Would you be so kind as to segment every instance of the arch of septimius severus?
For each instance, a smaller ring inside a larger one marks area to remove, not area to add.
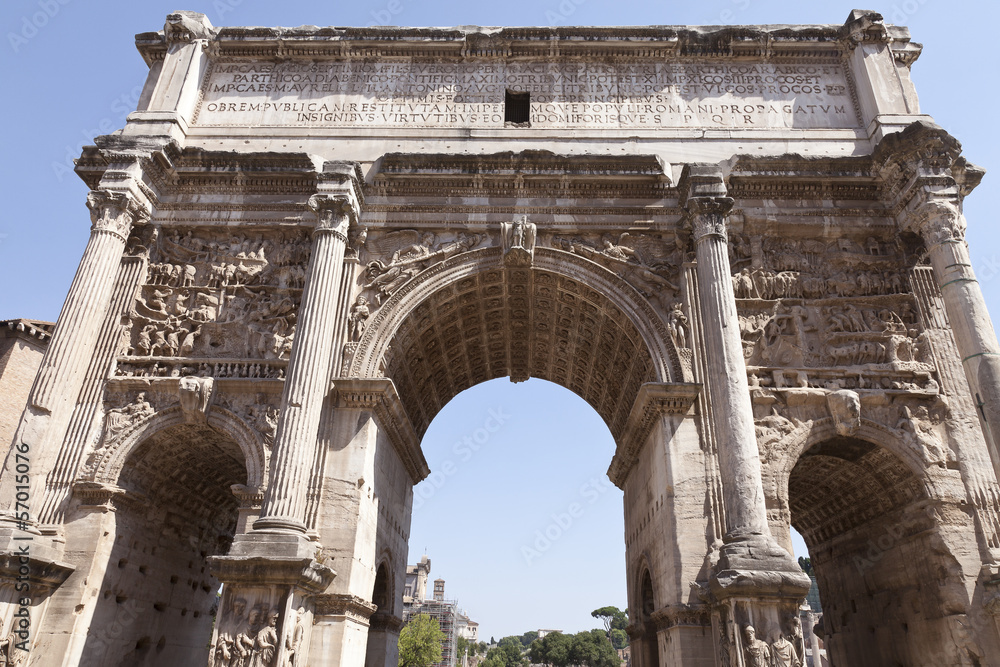
[[[792,665],[802,647],[796,612],[810,583],[790,554],[790,525],[809,545],[823,601],[825,645],[836,667],[1000,665],[1000,355],[964,240],[963,201],[984,174],[961,156],[960,144],[922,113],[908,73],[921,48],[873,12],[854,11],[844,25],[687,28],[215,28],[200,13],[172,13],[161,31],[136,36],[151,73],[125,128],[84,149],[75,169],[88,186],[92,233],[0,475],[0,620],[4,654],[31,665],[395,666],[413,486],[429,473],[419,442],[434,415],[458,392],[495,377],[548,379],[579,394],[604,418],[617,444],[608,475],[623,490],[630,629],[636,667]]]

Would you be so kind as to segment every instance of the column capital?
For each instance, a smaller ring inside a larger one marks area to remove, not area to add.
[[[929,247],[944,243],[964,241],[966,228],[966,223],[957,203],[953,201],[943,200],[936,200],[924,202],[908,213],[903,225],[904,230],[914,232],[921,236]]]
[[[350,197],[345,194],[314,194],[308,199],[307,206],[317,217],[317,224],[313,233],[330,232],[347,244],[347,231],[351,225],[356,224],[358,217],[358,211]]]
[[[149,218],[149,212],[131,193],[106,190],[92,190],[87,197],[87,205],[90,210],[93,231],[105,231],[119,237],[122,241],[126,241],[133,225],[146,223]]]
[[[714,196],[712,197],[691,197],[686,202],[686,207],[691,224],[695,243],[708,236],[714,236],[727,239],[727,227],[728,215],[734,204],[733,198],[722,196]]]

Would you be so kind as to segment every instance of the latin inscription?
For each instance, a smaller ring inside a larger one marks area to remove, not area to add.
[[[531,128],[569,128],[583,126],[617,128],[848,128],[858,125],[844,70],[840,65],[791,64],[591,63],[369,63],[353,62],[261,63],[215,63],[206,81],[196,124],[207,126],[237,125],[354,127],[495,128],[504,126],[504,96],[506,90],[531,93]]]

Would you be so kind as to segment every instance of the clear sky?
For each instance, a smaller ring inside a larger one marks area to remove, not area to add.
[[[350,2],[243,0],[198,0],[185,4],[155,0],[5,0],[0,5],[3,102],[0,106],[4,210],[0,218],[0,318],[56,319],[89,233],[85,186],[72,172],[72,160],[93,137],[120,128],[128,111],[134,109],[147,69],[134,47],[133,34],[161,29],[166,14],[179,8],[205,12],[215,25],[575,25],[843,23],[853,5],[837,1],[702,0],[698,2],[653,2],[646,0],[508,0],[504,2],[432,2],[428,0],[357,0]],[[455,398],[435,419],[423,443],[432,470],[450,469],[417,487],[426,498],[414,513],[410,562],[425,552],[432,560],[432,578],[446,578],[448,598],[457,598],[480,625],[484,639],[545,627],[576,631],[598,625],[588,612],[607,603],[625,608],[623,528],[621,494],[604,475],[615,447],[609,432],[593,409],[568,391],[537,379],[518,385],[500,379],[474,388]],[[923,110],[965,144],[967,159],[990,170],[1000,167],[997,125],[997,52],[994,33],[1000,13],[996,3],[934,0],[887,0],[877,9],[892,23],[906,25],[926,50],[912,69]],[[996,176],[991,172],[965,205],[973,260],[992,313],[1000,312],[1000,238],[990,200]],[[576,501],[584,510],[546,549],[536,549],[537,531],[544,532]],[[505,422],[474,451],[454,446],[486,426],[492,410],[503,415]]]

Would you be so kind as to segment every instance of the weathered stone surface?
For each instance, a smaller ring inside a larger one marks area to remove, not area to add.
[[[92,236],[19,421],[0,481],[0,639],[30,617],[29,663],[353,667],[392,659],[402,602],[414,485],[430,473],[419,440],[438,411],[457,393],[490,378],[546,378],[578,393],[602,416],[618,444],[608,475],[623,491],[632,655],[636,665],[801,665],[806,654],[798,607],[810,583],[790,556],[790,525],[809,545],[824,605],[823,640],[834,665],[997,665],[1000,535],[998,343],[969,263],[962,203],[983,175],[919,108],[908,72],[920,49],[873,12],[854,11],[843,26],[583,28],[214,28],[200,13],[171,13],[162,32],[140,34],[136,43],[151,68],[143,101],[122,130],[84,149],[76,170],[91,189]],[[29,536],[30,601],[21,594],[19,549]],[[25,385],[24,373],[7,364],[2,381]]]

